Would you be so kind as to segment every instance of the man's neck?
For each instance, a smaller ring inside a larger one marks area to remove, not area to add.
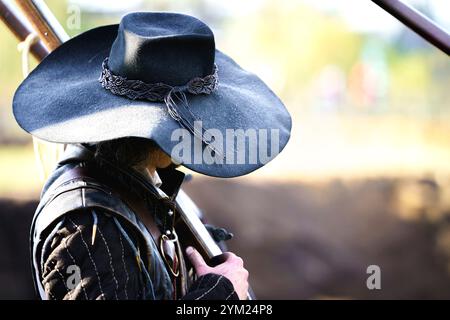
[[[155,167],[149,166],[144,167],[140,166],[141,167],[135,167],[135,169],[143,175],[149,180],[152,185],[158,188],[160,187],[162,183],[160,178],[157,172]]]

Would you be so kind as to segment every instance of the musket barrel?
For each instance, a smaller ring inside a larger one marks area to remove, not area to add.
[[[21,13],[17,9],[12,6],[6,1],[0,0],[0,18],[5,24],[12,33],[17,37],[19,41],[24,41],[29,34],[33,32],[29,25]],[[40,61],[47,56],[49,52],[45,46],[40,41],[31,46],[30,50],[33,56],[39,61]]]
[[[51,52],[58,47],[70,37],[67,34],[46,5],[42,0],[15,0],[16,3],[28,20],[50,53]]]

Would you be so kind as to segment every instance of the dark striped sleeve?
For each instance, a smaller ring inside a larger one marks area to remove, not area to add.
[[[42,273],[42,284],[49,299],[69,299],[73,300],[84,299],[143,299],[143,281],[136,257],[115,225],[113,220],[101,212],[94,213],[89,211],[69,213],[64,219],[64,223],[51,240],[43,258]]]
[[[46,245],[42,259],[42,276],[41,281],[48,299],[55,300],[91,300],[95,299],[110,300],[145,299],[148,295],[145,289],[144,280],[135,253],[117,227],[114,221],[106,212],[86,210],[67,214],[58,230],[50,238]],[[231,282],[225,277],[215,274],[207,274],[197,279],[182,300],[229,300],[238,299]]]
[[[240,300],[230,280],[225,277],[221,275],[211,273],[202,276],[197,279],[190,288],[189,292],[181,300]]]

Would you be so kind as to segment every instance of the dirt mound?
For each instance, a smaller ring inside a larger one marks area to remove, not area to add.
[[[196,178],[185,188],[203,209],[210,222],[226,227],[236,235],[229,243],[230,248],[243,257],[251,275],[251,282],[259,298],[299,299],[308,298],[450,298],[449,256],[450,250],[450,224],[448,220],[447,196],[450,188],[436,183],[432,180],[406,180],[382,179],[353,182],[332,181],[320,184],[291,183],[287,184],[264,182],[258,184],[239,179],[227,180]],[[0,201],[0,282],[0,298],[20,298],[27,299],[34,298],[28,256],[28,229],[37,202],[16,202],[4,199]],[[378,265],[381,269],[381,290],[368,290],[366,286],[368,265]]]

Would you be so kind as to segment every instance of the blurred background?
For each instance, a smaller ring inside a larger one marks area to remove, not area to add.
[[[217,47],[231,56],[243,67],[257,74],[282,97],[293,118],[292,138],[285,150],[273,161],[260,170],[244,177],[229,179],[217,179],[196,175],[186,186],[187,191],[204,211],[209,221],[232,230],[236,237],[228,243],[231,249],[243,257],[250,272],[250,280],[259,298],[290,299],[375,299],[450,298],[450,65],[448,56],[431,46],[369,0],[248,0],[244,1],[180,0],[130,0],[126,1],[96,0],[47,0],[47,4],[71,36],[96,26],[119,22],[121,16],[130,11],[173,11],[191,14],[207,22],[215,33]],[[4,25],[0,23],[0,253],[0,299],[34,299],[28,256],[28,233],[30,221],[38,200],[41,186],[30,137],[20,129],[13,119],[11,103],[14,92],[22,78],[20,55],[17,49],[18,42]],[[450,3],[446,0],[405,0],[446,29],[450,30]],[[381,290],[367,290],[368,265],[378,265],[381,270]]]

